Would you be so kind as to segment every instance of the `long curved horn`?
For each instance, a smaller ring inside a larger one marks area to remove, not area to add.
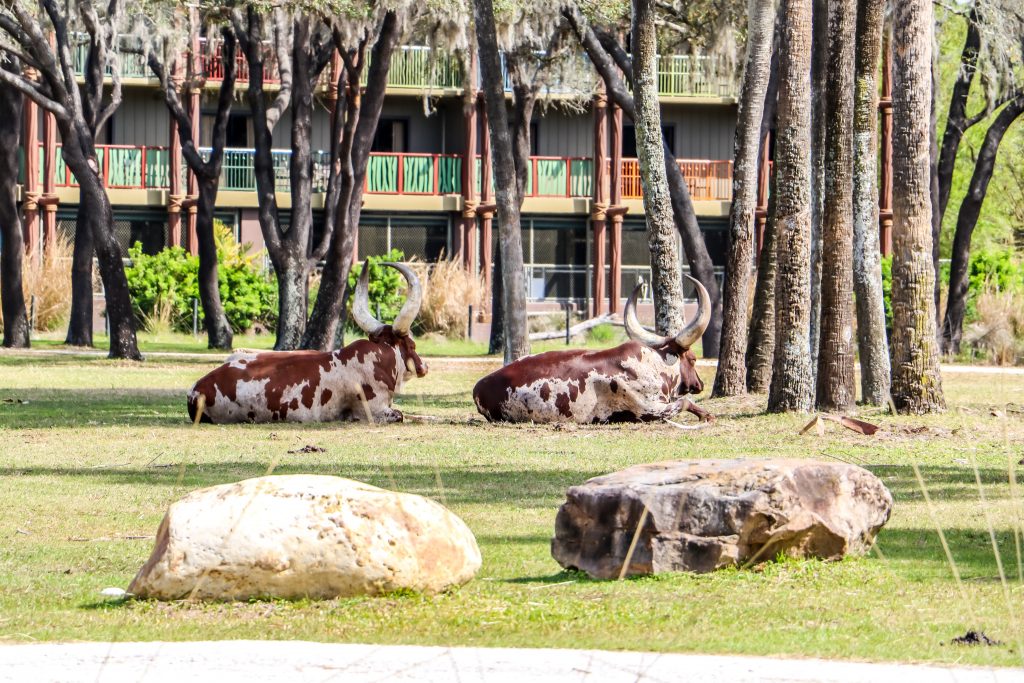
[[[368,258],[364,263],[356,286],[355,297],[352,308],[353,316],[358,326],[368,335],[373,335],[377,333],[385,326],[370,313],[368,289],[370,263]]]
[[[671,340],[671,336],[662,336],[646,330],[639,322],[636,312],[636,301],[643,286],[643,282],[635,288],[626,305],[623,316],[624,326],[628,336],[633,340],[650,347],[655,348],[663,345]]]
[[[692,281],[696,288],[698,303],[698,310],[694,319],[675,335],[675,341],[681,347],[688,350],[703,334],[709,323],[711,315],[711,305],[708,292],[700,282],[687,274],[688,279]]]
[[[422,286],[418,278],[411,268],[401,263],[387,262],[383,264],[396,269],[405,277],[409,287],[405,302],[392,324],[393,330],[400,334],[408,334],[421,306],[423,295]]]

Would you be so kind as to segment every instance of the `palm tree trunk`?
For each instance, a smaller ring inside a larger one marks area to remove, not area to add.
[[[857,324],[858,345],[861,367],[861,389],[863,402],[872,405],[884,405],[889,394],[890,380],[889,352],[886,338],[878,224],[877,157],[878,68],[881,52],[884,11],[884,0],[865,0],[859,4],[857,28],[855,104],[854,115],[853,223],[853,269]]]
[[[777,196],[775,207],[775,228],[778,232],[774,361],[768,407],[769,412],[810,410],[813,399],[809,330],[811,297],[810,286],[811,188],[810,161],[811,139],[811,90],[810,75],[812,12],[811,0],[785,0],[782,5],[784,16],[778,107],[778,135],[775,149]]]
[[[759,0],[751,4],[751,13],[748,21],[747,56],[742,89],[740,97],[734,148],[733,201],[730,216],[730,242],[723,296],[723,322],[718,364],[712,396],[730,396],[744,393],[746,389],[745,353],[747,344],[747,317],[753,260],[753,225],[757,199],[758,167],[763,114],[769,79],[775,16],[775,0]]]
[[[833,0],[829,5],[828,28],[830,49],[827,68],[829,86],[825,97],[826,123],[825,195],[821,228],[822,256],[821,304],[816,399],[818,409],[843,412],[855,402],[855,385],[853,331],[853,282],[852,149],[854,102],[854,78],[857,7],[856,0]]]
[[[892,298],[893,320],[892,356],[893,367],[892,399],[900,412],[921,413],[942,410],[945,406],[938,363],[938,351],[935,332],[934,269],[932,262],[932,229],[930,115],[932,100],[932,68],[933,12],[930,0],[904,0],[896,4],[894,17],[893,90],[894,134],[893,173],[893,277]]]
[[[673,334],[682,328],[684,318],[679,251],[669,193],[661,128],[661,119],[657,88],[657,33],[653,0],[633,0],[632,34],[634,90],[636,112],[635,119],[638,159],[643,187],[643,201],[651,251],[652,283],[655,308],[655,326],[659,334]]]
[[[826,166],[826,135],[828,114],[824,106],[812,108],[811,149],[811,232],[810,255],[811,271],[810,276],[811,294],[810,327],[811,370],[812,383],[816,382],[821,329],[822,227],[824,216]],[[828,63],[830,50],[828,16],[829,0],[813,0],[812,13],[812,39],[811,74],[812,102],[824,103],[829,91],[828,75]]]
[[[24,252],[22,227],[15,195],[19,169],[18,154],[21,129],[23,96],[13,88],[0,86],[0,241],[2,245],[0,252],[0,306],[3,323],[3,347],[30,347],[30,334],[22,283],[22,271]],[[19,72],[8,62],[0,67]]]

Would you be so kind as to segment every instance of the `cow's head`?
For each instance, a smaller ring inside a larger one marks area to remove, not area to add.
[[[636,301],[644,284],[637,285],[628,301],[624,313],[624,323],[626,331],[630,338],[659,352],[663,357],[674,356],[679,358],[680,370],[680,383],[677,394],[682,395],[689,393],[697,394],[703,391],[703,384],[696,370],[696,358],[690,348],[702,335],[709,323],[711,312],[710,298],[705,288],[695,279],[687,275],[696,287],[698,303],[697,315],[676,334],[663,336],[649,331],[640,324],[636,312]]]
[[[412,378],[413,374],[418,377],[424,377],[427,373],[427,367],[416,352],[416,345],[410,334],[411,326],[419,311],[422,301],[422,287],[416,274],[405,264],[387,262],[382,264],[396,269],[404,276],[408,284],[408,291],[406,301],[391,325],[386,325],[375,318],[370,312],[368,291],[369,275],[369,259],[363,266],[356,288],[352,310],[355,321],[373,342],[393,347],[405,367],[404,381]]]

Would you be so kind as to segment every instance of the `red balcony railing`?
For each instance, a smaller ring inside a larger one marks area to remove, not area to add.
[[[200,50],[203,72],[209,81],[222,81],[224,77],[224,67],[222,55],[222,44],[218,42],[211,49],[207,49],[207,39],[200,39]],[[265,49],[264,70],[264,83],[279,83],[280,77],[277,68],[277,61],[272,50],[269,46]],[[243,52],[238,48],[235,57],[237,82],[249,82],[249,70],[248,63]]]
[[[730,201],[732,197],[732,160],[691,160],[679,159],[677,161],[685,179],[692,199],[697,201],[716,200]],[[622,194],[624,199],[638,199],[643,197],[639,166],[637,159],[622,159]]]

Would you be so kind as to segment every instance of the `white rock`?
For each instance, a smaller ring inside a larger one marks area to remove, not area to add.
[[[154,552],[127,589],[140,598],[242,600],[255,597],[318,598],[375,594],[401,589],[435,593],[472,580],[482,560],[474,536],[462,520],[440,504],[417,495],[387,491],[360,482],[332,476],[290,475],[261,477],[195,491],[171,506],[158,530]]]

